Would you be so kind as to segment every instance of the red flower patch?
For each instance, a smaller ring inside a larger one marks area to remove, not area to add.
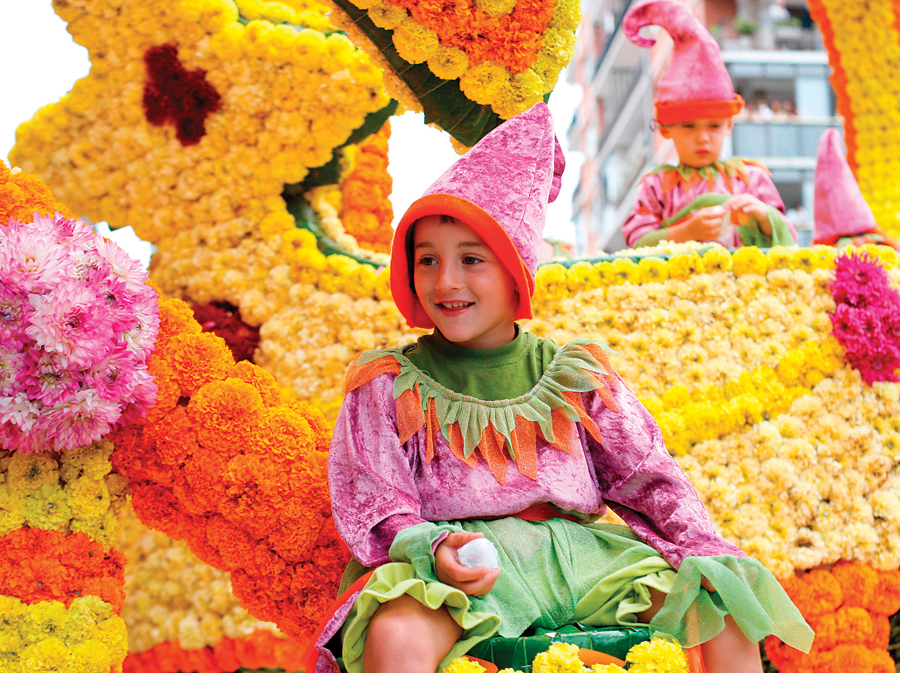
[[[205,134],[205,118],[221,108],[221,97],[215,89],[206,79],[206,71],[201,69],[189,71],[178,61],[177,46],[170,44],[148,48],[144,55],[147,74],[142,101],[146,118],[151,125],[160,126],[170,123],[176,127],[176,136],[183,146],[196,145]]]

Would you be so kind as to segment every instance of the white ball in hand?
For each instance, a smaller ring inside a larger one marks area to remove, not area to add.
[[[458,559],[461,565],[472,568],[482,566],[491,569],[499,567],[498,560],[498,553],[495,547],[491,541],[485,538],[480,538],[471,541],[458,549]]]

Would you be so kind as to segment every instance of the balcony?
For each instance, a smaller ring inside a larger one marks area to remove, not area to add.
[[[829,128],[843,129],[840,118],[824,118],[820,119],[760,122],[754,121],[735,121],[732,137],[733,153],[737,156],[766,157],[816,157],[820,138],[823,132]]]

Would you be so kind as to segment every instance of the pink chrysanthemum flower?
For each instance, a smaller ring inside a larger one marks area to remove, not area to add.
[[[120,420],[121,410],[119,403],[101,399],[94,390],[83,390],[76,393],[72,401],[45,410],[41,419],[45,435],[54,439],[54,450],[61,451],[89,444],[100,439],[112,429],[113,424]]]
[[[81,220],[69,219],[57,211],[53,216],[34,213],[33,223],[28,227],[33,231],[39,232],[57,244],[65,244],[83,249],[90,248],[94,243],[93,239],[98,235]]]
[[[66,219],[58,213],[53,217],[37,216],[34,224],[24,225],[14,220],[0,228],[0,438],[5,449],[30,451],[72,449],[100,438],[125,416],[132,419],[145,412],[156,396],[156,385],[146,366],[159,328],[157,293],[145,284],[147,276],[138,263],[80,221]]]
[[[74,365],[86,365],[104,355],[111,347],[112,322],[105,304],[92,287],[67,285],[60,288],[55,295],[37,309],[25,333],[38,345],[51,352],[67,356]]]
[[[12,219],[8,225],[0,225],[0,283],[13,287],[24,292],[51,292],[64,279],[66,258],[64,248],[47,239],[35,235],[19,222]]]
[[[77,370],[71,367],[67,357],[41,349],[32,348],[26,354],[26,366],[22,368],[17,377],[17,383],[29,399],[39,402],[45,406],[52,406],[70,399],[80,387],[81,376]]]

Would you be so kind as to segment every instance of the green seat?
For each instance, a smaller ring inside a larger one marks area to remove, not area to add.
[[[511,638],[495,637],[479,643],[468,652],[470,656],[495,664],[499,669],[512,668],[527,673],[531,670],[532,661],[539,654],[549,649],[553,643],[562,642],[582,648],[604,653],[625,661],[628,651],[635,645],[650,639],[649,629],[645,627],[590,627],[575,623],[553,631],[536,628],[528,631],[520,637]],[[342,671],[344,671],[342,659],[337,659]]]
[[[645,627],[590,627],[575,623],[556,630],[533,629],[517,638],[494,637],[476,645],[468,654],[473,657],[493,663],[501,669],[512,668],[526,673],[531,670],[531,663],[537,655],[549,649],[553,643],[562,642],[582,648],[604,653],[623,660],[632,646],[650,639],[649,629]]]

